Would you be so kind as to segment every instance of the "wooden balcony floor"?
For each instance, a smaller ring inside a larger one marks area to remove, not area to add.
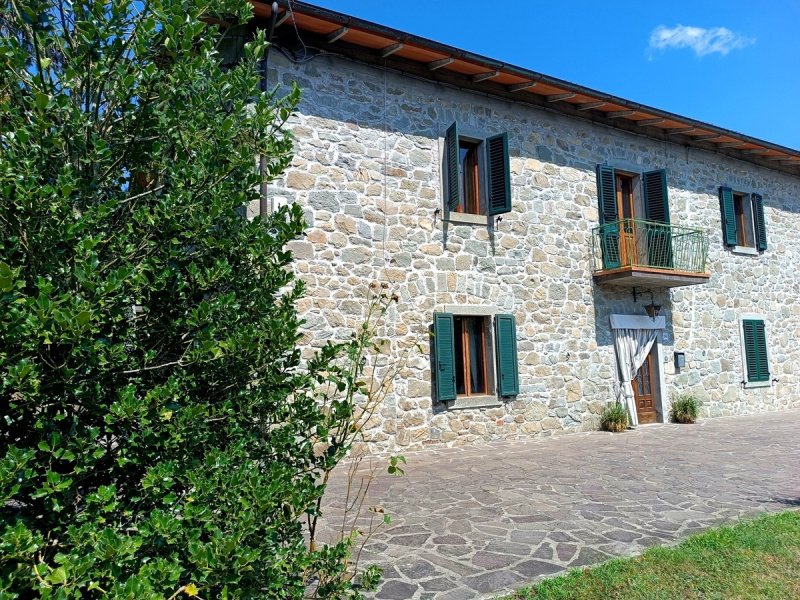
[[[709,283],[711,274],[707,272],[700,273],[679,271],[640,266],[625,266],[617,268],[598,271],[593,274],[595,281],[600,284],[614,285],[624,287],[634,287],[645,286],[657,288],[668,288]]]

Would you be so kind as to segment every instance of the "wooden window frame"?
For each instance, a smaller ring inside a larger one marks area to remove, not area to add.
[[[753,212],[752,201],[751,195],[743,192],[732,191],[733,199],[736,228],[736,246],[733,247],[734,251],[749,253],[757,253],[757,234]],[[746,232],[748,229],[753,243],[748,243]],[[749,213],[749,228],[747,225],[745,211]]]
[[[490,346],[492,341],[491,336],[487,333],[490,322],[490,316],[454,315],[454,320],[458,321],[460,325],[455,325],[455,330],[461,329],[461,356],[456,355],[455,371],[460,372],[464,382],[464,393],[457,393],[457,397],[491,396],[491,383],[489,369]],[[482,347],[482,353],[483,362],[482,367],[484,387],[482,391],[473,391],[470,376],[471,369],[470,346],[471,341],[470,327],[465,326],[469,321],[480,320],[480,343]]]
[[[459,204],[454,212],[464,215],[486,216],[483,185],[485,180],[484,172],[485,168],[482,152],[484,145],[482,141],[459,135],[458,145],[459,149],[459,177],[463,177],[461,187],[462,196],[459,200]],[[469,158],[472,154],[472,160],[469,166],[470,173],[462,166]],[[468,154],[462,162],[461,153],[465,148]],[[472,194],[468,195],[468,190],[472,190]]]
[[[636,219],[636,193],[637,175],[621,171],[615,170],[617,201],[618,220],[631,219]],[[627,199],[623,197],[623,182],[629,182],[630,186],[630,193]],[[626,205],[629,210],[630,216],[625,216],[625,210]]]

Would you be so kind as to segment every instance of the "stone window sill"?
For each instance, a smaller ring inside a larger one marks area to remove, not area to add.
[[[769,381],[760,381],[756,382],[746,382],[743,387],[746,389],[771,387],[772,383]]]
[[[759,252],[756,248],[750,247],[734,246],[731,251],[736,254],[755,256],[759,256]]]
[[[467,409],[500,407],[504,404],[499,400],[497,396],[488,395],[484,396],[468,396],[460,397],[448,404],[448,409]]]
[[[446,222],[456,224],[479,225],[488,225],[488,217],[485,215],[468,214],[462,213],[450,212],[447,216]]]

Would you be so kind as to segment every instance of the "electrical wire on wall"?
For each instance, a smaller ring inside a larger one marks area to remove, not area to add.
[[[382,240],[382,245],[384,257],[384,268],[389,266],[388,254],[386,247],[387,240],[388,220],[388,156],[388,115],[387,98],[388,76],[386,68],[386,62],[384,59],[384,68],[383,73],[384,77],[383,94],[383,170],[383,177],[384,181],[383,190],[383,204],[384,222]]]

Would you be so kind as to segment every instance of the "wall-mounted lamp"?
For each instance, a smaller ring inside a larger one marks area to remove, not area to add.
[[[652,302],[644,307],[649,317],[653,320],[659,315],[661,309],[661,305],[657,305]]]
[[[660,314],[661,306],[654,303],[654,295],[653,291],[648,289],[638,293],[650,294],[651,300],[649,304],[644,306],[646,312],[649,317],[654,320]],[[633,299],[636,303],[638,295],[636,288],[634,286],[633,291]]]

